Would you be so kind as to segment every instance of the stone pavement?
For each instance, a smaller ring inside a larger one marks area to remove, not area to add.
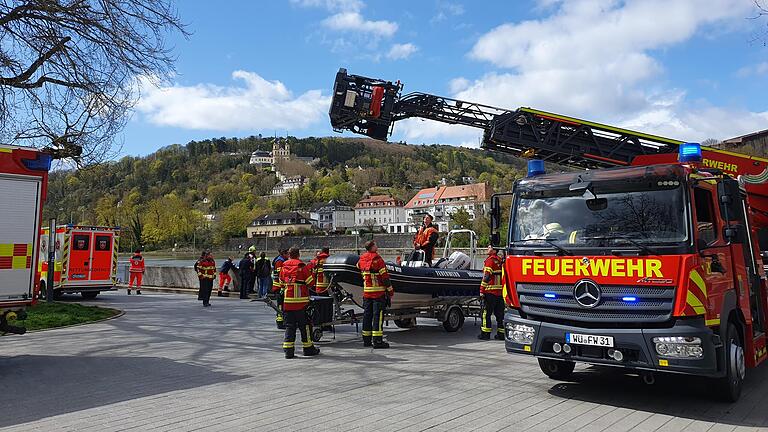
[[[386,329],[393,348],[385,352],[362,348],[353,326],[339,327],[334,340],[326,334],[320,357],[283,360],[280,332],[274,327],[273,313],[261,304],[213,297],[213,307],[205,310],[190,295],[154,294],[127,297],[123,292],[106,294],[89,303],[122,308],[125,316],[98,324],[0,338],[0,427],[4,430],[139,431],[236,430],[338,430],[413,431],[434,430],[523,431],[527,430],[650,431],[745,431],[768,425],[768,367],[751,371],[748,385],[740,403],[730,405],[711,400],[706,383],[679,377],[661,378],[655,386],[643,386],[638,378],[579,366],[572,382],[562,383],[544,377],[534,359],[505,354],[502,342],[475,340],[479,328],[469,319],[463,331],[449,335],[434,321],[423,320],[415,330]]]

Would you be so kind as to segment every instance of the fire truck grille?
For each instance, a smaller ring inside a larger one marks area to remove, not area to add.
[[[670,318],[673,307],[675,291],[673,287],[601,286],[601,298],[597,305],[591,308],[584,307],[577,302],[573,293],[573,285],[555,284],[540,284],[518,283],[516,287],[522,311],[533,318],[557,320],[565,320],[594,323],[653,323],[666,321]]]

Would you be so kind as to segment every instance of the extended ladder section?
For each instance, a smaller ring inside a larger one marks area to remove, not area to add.
[[[337,72],[329,115],[334,131],[350,131],[381,140],[388,138],[396,121],[411,118],[419,118],[480,128],[484,131],[482,148],[528,158],[535,158],[563,165],[585,168],[597,168],[677,162],[677,152],[682,141],[524,107],[510,110],[423,93],[401,94],[403,87],[401,83],[348,74],[343,68]],[[760,224],[768,227],[768,160],[713,148],[703,148],[703,168],[717,169],[740,180],[750,198],[751,209],[760,214]]]
[[[408,118],[419,118],[480,128],[484,131],[482,148],[525,157],[534,157],[550,162],[585,168],[593,168],[629,165],[636,156],[663,153],[675,153],[681,141],[643,133],[528,108],[510,110],[423,93],[412,93],[401,95],[402,84],[350,74],[343,67],[336,75],[333,98],[329,114],[334,130],[341,132],[346,130],[385,141],[391,133],[394,122]]]

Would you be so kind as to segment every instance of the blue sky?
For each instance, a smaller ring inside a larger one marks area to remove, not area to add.
[[[405,1],[322,0],[224,1],[178,0],[179,13],[193,35],[187,40],[176,36],[170,41],[178,57],[176,77],[159,88],[145,82],[135,113],[123,134],[123,154],[146,154],[166,145],[219,136],[273,135],[332,136],[326,112],[335,71],[344,66],[352,73],[404,82],[406,91],[423,91],[509,108],[528,106],[688,140],[721,139],[768,127],[768,109],[765,105],[768,73],[768,48],[753,39],[766,29],[767,19],[750,19],[757,14],[752,0],[560,0],[468,2],[435,0]],[[409,119],[396,125],[394,139],[417,143],[440,143],[477,146],[480,131]]]

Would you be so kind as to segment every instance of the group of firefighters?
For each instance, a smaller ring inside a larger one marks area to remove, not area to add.
[[[239,270],[241,298],[246,298],[249,290],[253,290],[254,280],[258,275],[263,279],[265,268],[271,268],[270,286],[265,288],[265,281],[259,281],[259,295],[267,292],[277,303],[276,323],[278,328],[286,330],[282,346],[287,359],[295,357],[296,331],[300,331],[303,355],[314,356],[321,351],[313,344],[311,323],[307,313],[310,302],[310,295],[329,296],[329,282],[324,273],[324,266],[330,250],[325,246],[309,263],[302,262],[299,248],[282,249],[270,264],[263,253],[257,258],[255,248],[251,247],[237,267],[230,257],[221,267],[220,286],[228,287],[230,270]],[[386,310],[394,294],[384,260],[378,253],[378,245],[372,240],[364,245],[365,251],[360,257],[357,265],[364,282],[362,337],[364,346],[379,349],[389,348],[389,344],[383,340],[383,324]],[[489,246],[484,264],[480,292],[482,311],[481,333],[477,337],[482,340],[491,340],[493,316],[498,324],[494,339],[504,340],[503,316],[505,307],[502,296],[502,260],[493,247]],[[216,265],[210,252],[205,250],[194,266],[200,281],[199,299],[205,307],[210,306],[210,298],[216,273]],[[431,265],[439,230],[432,224],[432,217],[427,214],[414,239],[414,250],[423,252],[423,260]],[[137,273],[143,273],[143,261],[138,250],[131,260],[131,270],[136,260]]]

